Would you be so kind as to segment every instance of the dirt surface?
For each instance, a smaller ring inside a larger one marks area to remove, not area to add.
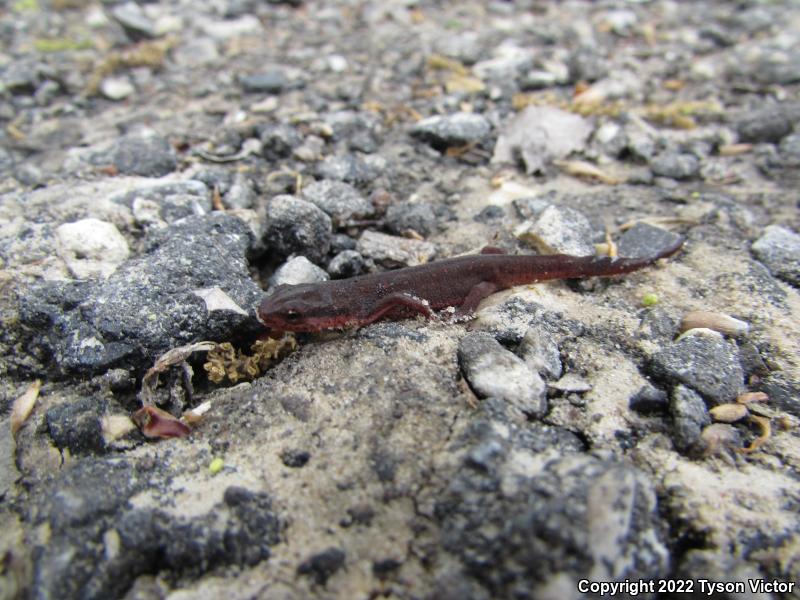
[[[30,0],[0,8],[0,347],[0,598],[446,598],[672,598],[683,597],[800,598],[800,506],[800,194],[800,8],[795,2],[268,2],[241,0],[131,3]],[[254,308],[278,284],[340,279],[499,247],[510,254],[619,252],[624,256],[652,256],[678,236],[686,238],[680,253],[624,277],[526,284],[488,296],[471,320],[386,320],[355,330],[298,334],[277,360],[244,359],[263,330]],[[189,435],[159,440],[130,419],[145,403],[187,420],[202,406]],[[167,364],[158,357],[206,340],[213,343]],[[144,375],[155,363],[163,365],[158,388]]]

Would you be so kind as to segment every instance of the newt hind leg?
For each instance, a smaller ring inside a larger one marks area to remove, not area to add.
[[[488,281],[484,281],[472,287],[464,300],[456,309],[453,318],[457,320],[466,317],[472,316],[475,311],[482,300],[488,296],[494,293],[499,289],[497,285]]]

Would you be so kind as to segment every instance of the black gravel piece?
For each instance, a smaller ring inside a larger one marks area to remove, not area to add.
[[[712,405],[733,401],[743,389],[743,371],[738,359],[738,354],[735,346],[718,335],[699,334],[683,336],[654,355],[650,365],[650,370],[655,377],[674,383],[682,383],[703,395]]]
[[[129,260],[106,280],[76,284],[45,282],[34,285],[21,298],[20,310],[22,321],[36,329],[30,345],[43,349],[52,357],[58,370],[88,374],[99,372],[118,364],[128,367],[143,367],[163,351],[195,341],[210,339],[228,339],[231,331],[260,328],[251,310],[262,296],[262,291],[252,280],[247,269],[246,255],[252,242],[250,230],[238,219],[218,212],[200,217],[190,217],[166,229],[154,231],[147,241],[145,253],[141,257]],[[242,314],[229,310],[208,310],[204,301],[196,291],[217,287],[230,297],[246,314]]]
[[[88,397],[73,402],[60,404],[49,409],[46,414],[46,421],[49,434],[60,450],[67,449],[73,454],[102,452],[105,448],[101,421],[106,408],[106,403],[96,398]]]
[[[324,586],[329,578],[344,566],[346,556],[345,552],[338,548],[332,547],[313,555],[300,564],[297,568],[297,573],[301,575],[306,575],[312,578],[316,584]]]
[[[265,237],[267,244],[283,255],[302,254],[311,261],[317,263],[321,262],[329,251],[332,228],[331,218],[324,212],[312,203],[292,196],[280,195],[271,199],[267,207],[267,226]]]
[[[177,159],[174,151],[166,139],[155,135],[141,135],[131,134],[118,139],[108,152],[95,155],[94,160],[96,164],[111,163],[120,174],[137,175],[152,177],[159,177],[167,174],[175,170],[177,166]]]

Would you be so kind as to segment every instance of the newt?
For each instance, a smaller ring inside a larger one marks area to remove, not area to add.
[[[562,255],[508,255],[496,248],[486,247],[480,254],[460,256],[411,267],[339,280],[293,285],[282,284],[262,300],[257,310],[257,317],[268,328],[278,331],[315,332],[327,329],[365,326],[382,318],[395,319],[410,318],[420,313],[430,319],[434,312],[452,307],[455,319],[472,315],[484,298],[498,291],[518,285],[535,283],[547,280],[624,274],[640,269],[677,252],[684,242],[680,237],[675,243],[652,256],[641,258],[620,258]]]

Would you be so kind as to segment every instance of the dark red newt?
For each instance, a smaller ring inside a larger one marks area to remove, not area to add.
[[[487,248],[481,254],[461,256],[397,270],[311,284],[279,285],[274,292],[263,299],[257,311],[258,318],[267,327],[279,331],[314,332],[326,329],[363,326],[382,318],[401,319],[420,314],[430,318],[436,310],[455,307],[454,317],[463,317],[473,313],[482,299],[498,291],[518,285],[556,279],[619,275],[637,270],[677,252],[684,242],[682,237],[671,246],[651,257],[639,258],[580,257],[566,255],[518,256],[502,254],[497,249]]]

